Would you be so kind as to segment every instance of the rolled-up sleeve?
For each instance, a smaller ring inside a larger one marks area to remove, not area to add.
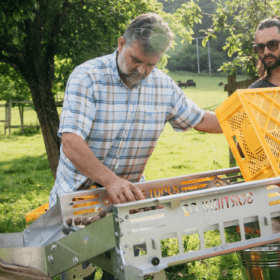
[[[169,121],[175,131],[185,131],[196,126],[202,119],[204,115],[204,110],[198,107],[196,103],[189,99],[185,97],[184,92],[179,89],[175,88],[173,96],[172,109],[171,113],[171,117]]]
[[[68,81],[64,100],[63,108],[60,121],[60,125],[58,135],[60,138],[64,132],[73,133],[77,134],[85,140],[88,135],[89,135],[95,118],[96,110],[92,92],[92,87],[90,78],[86,75],[73,72]]]

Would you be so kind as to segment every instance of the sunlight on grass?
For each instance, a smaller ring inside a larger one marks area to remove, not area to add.
[[[38,134],[33,136],[11,136],[10,138],[2,135],[0,139],[1,143],[0,174],[0,180],[2,183],[0,186],[0,232],[11,232],[22,231],[25,226],[25,214],[43,204],[47,202],[50,190],[52,188],[54,181],[49,166],[48,160],[46,155],[42,135]]]
[[[228,145],[225,139],[224,135],[206,134],[192,130],[182,133],[174,132],[171,125],[167,124],[158,142],[156,149],[149,160],[144,174],[146,179],[147,180],[151,180],[197,173],[212,170],[226,168],[229,166],[228,159]]]

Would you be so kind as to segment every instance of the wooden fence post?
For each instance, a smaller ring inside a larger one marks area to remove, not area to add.
[[[228,90],[228,97],[234,93],[236,89],[236,75],[228,75],[227,80],[228,84],[227,92]],[[229,149],[229,167],[235,167],[237,164],[232,152],[230,148]]]
[[[12,105],[12,100],[9,101],[9,105],[8,109],[9,107],[8,112],[8,119],[9,133],[9,138],[11,135],[11,119]]]
[[[7,101],[5,104],[5,123],[4,127],[5,131],[5,136],[6,134],[6,130],[8,127],[8,108],[9,104]]]
[[[24,123],[24,113],[25,103],[31,104],[34,102],[30,101],[15,101],[9,100],[9,101],[4,104],[6,105],[1,105],[0,103],[0,107],[5,107],[5,120],[0,120],[0,122],[4,122],[5,136],[6,134],[6,130],[9,129],[9,136],[11,136],[11,129],[20,127],[23,135],[24,133],[24,129],[27,127],[31,127],[40,128],[40,125],[35,125],[25,126]],[[11,123],[12,109],[12,104],[14,103],[18,103],[20,118],[20,125],[13,125],[13,127]],[[55,103],[56,107],[63,107],[63,100],[61,100]]]
[[[20,102],[18,105],[20,117],[21,127],[22,134],[24,134],[24,114],[23,116],[24,110],[24,104],[23,102],[21,106]]]

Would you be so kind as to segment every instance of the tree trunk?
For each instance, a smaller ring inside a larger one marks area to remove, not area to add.
[[[44,92],[39,95],[39,101],[42,101],[41,95],[49,95],[47,102],[39,103],[41,104],[38,109],[36,105],[35,108],[40,124],[48,158],[51,170],[55,179],[56,177],[56,172],[59,160],[60,154],[60,140],[57,134],[59,126],[59,118],[55,104],[55,101],[51,92],[49,94]],[[33,100],[37,99],[34,96]],[[35,105],[38,102],[34,102]]]
[[[22,134],[24,134],[24,118],[23,120],[24,114],[24,103],[20,104],[20,102],[18,105],[20,117],[21,127]]]
[[[59,160],[60,154],[60,139],[57,135],[58,130],[59,126],[59,117],[52,92],[51,91],[51,81],[43,81],[35,84],[34,82],[29,83],[32,95],[33,102],[38,118],[41,128],[45,146],[51,170],[55,179],[56,177],[56,172]],[[44,87],[44,82],[47,83]]]
[[[41,31],[42,30],[40,18],[37,18],[38,22],[36,20],[32,23],[33,27],[32,36],[29,47],[25,52],[26,57],[22,58],[21,72],[28,84],[30,89],[35,110],[39,121],[50,166],[54,178],[56,178],[56,172],[60,155],[60,140],[57,134],[59,126],[59,117],[55,103],[55,100],[52,91],[52,86],[54,79],[54,46],[50,44],[43,52],[42,47]]]
[[[9,55],[0,55],[3,61],[8,63],[21,73],[28,84],[30,89],[35,110],[39,121],[50,166],[52,173],[55,179],[60,155],[60,140],[57,135],[59,124],[59,119],[52,90],[55,69],[54,66],[54,61],[60,39],[57,35],[60,34],[63,23],[68,6],[68,0],[64,1],[62,6],[62,10],[54,8],[54,13],[51,20],[44,14],[49,8],[49,3],[43,0],[39,0],[38,8],[32,10],[34,17],[23,21],[19,24],[19,28],[26,36],[21,44],[12,48],[10,46],[4,49]]]

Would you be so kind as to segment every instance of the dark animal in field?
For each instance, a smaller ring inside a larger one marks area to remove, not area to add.
[[[217,85],[220,86],[224,85],[223,84],[223,82],[221,82]]]
[[[186,85],[188,87],[192,86],[195,87],[196,87],[196,83],[192,80],[187,80]]]
[[[178,85],[180,88],[185,87],[186,89],[187,85],[187,84],[183,82],[179,81],[178,80]]]

